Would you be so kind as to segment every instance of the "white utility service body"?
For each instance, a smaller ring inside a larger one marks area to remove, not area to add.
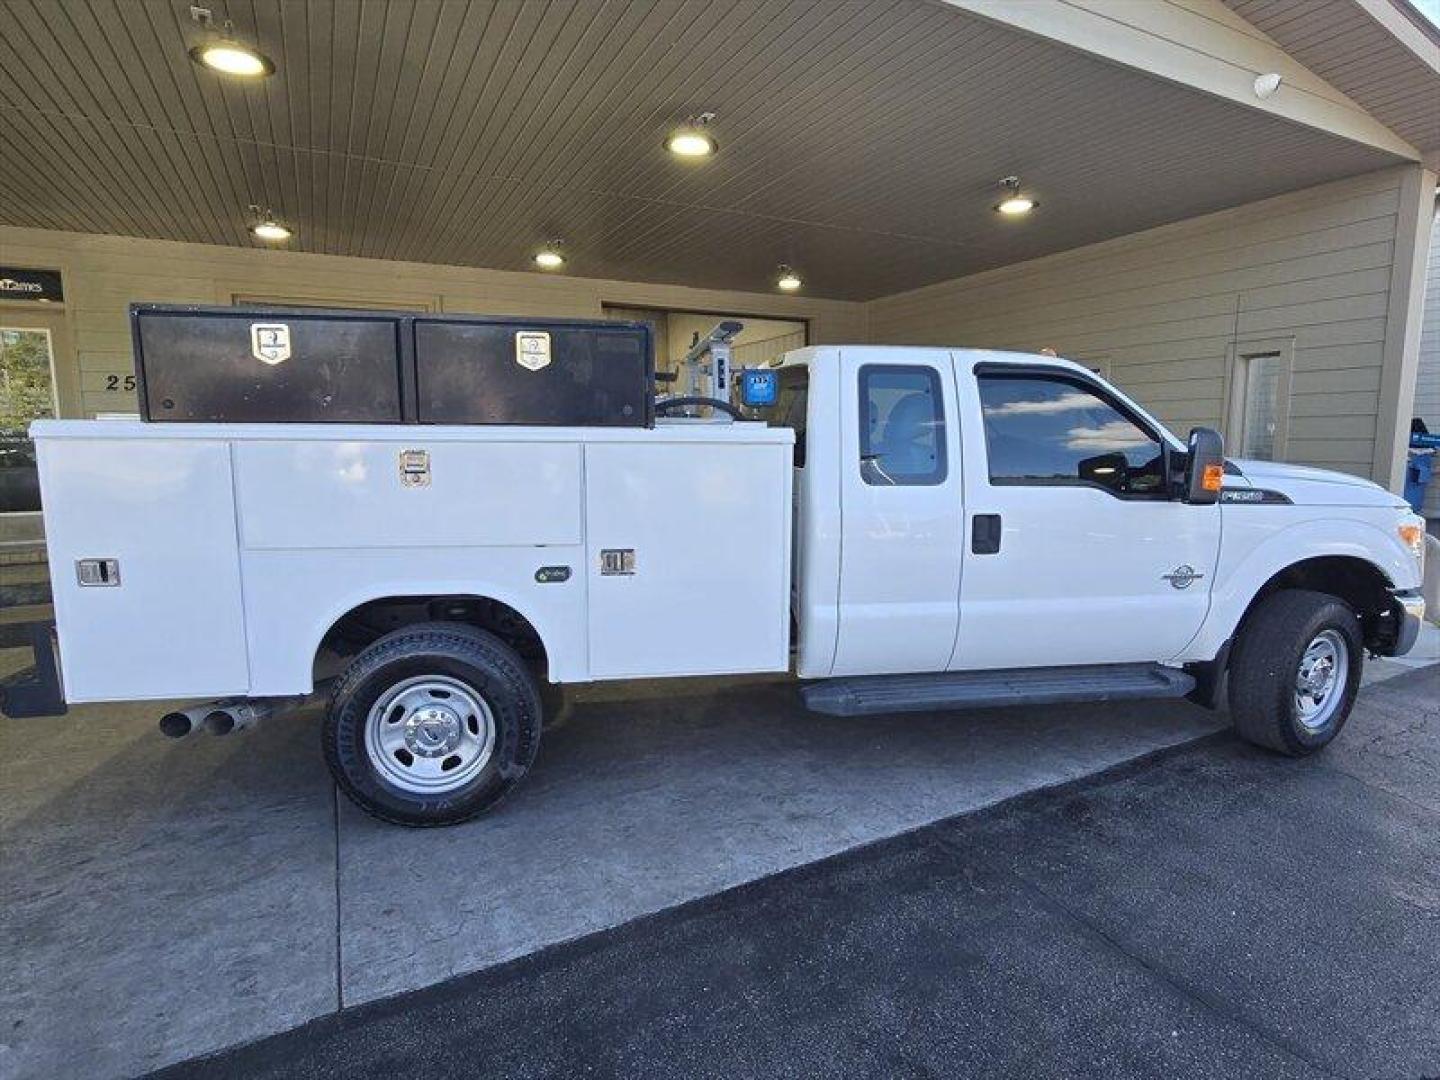
[[[1182,443],[1135,402],[1081,366],[1055,358],[968,349],[830,346],[791,351],[777,365],[778,400],[757,419],[675,418],[636,428],[274,423],[160,424],[129,420],[43,421],[34,424],[66,702],[217,697],[221,702],[161,720],[168,734],[246,725],[235,702],[300,698],[316,686],[324,644],[350,647],[328,710],[322,743],[342,788],[373,814],[405,824],[445,824],[475,815],[509,789],[534,759],[544,685],[615,679],[794,671],[810,708],[843,715],[992,704],[1186,695],[1213,707],[1226,697],[1242,735],[1287,754],[1311,753],[1333,739],[1351,708],[1364,653],[1406,653],[1420,627],[1423,525],[1396,495],[1357,477],[1266,462],[1224,462],[1219,434],[1198,428]]]
[[[663,421],[653,429],[346,426],[297,424],[158,425],[129,420],[41,421],[33,427],[46,502],[48,544],[66,699],[72,701],[308,695],[321,639],[347,612],[381,598],[444,595],[488,597],[523,613],[545,642],[553,682],[784,671],[789,665],[791,431],[753,423],[725,425]],[[120,587],[81,586],[75,566],[82,559],[115,559]],[[399,460],[413,450],[429,458],[425,483],[406,483]],[[635,552],[628,572],[606,573],[600,562],[603,550]],[[539,581],[546,567],[568,567],[566,580]]]

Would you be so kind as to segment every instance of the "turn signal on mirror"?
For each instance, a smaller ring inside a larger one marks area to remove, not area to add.
[[[1224,467],[1220,464],[1212,464],[1205,466],[1202,479],[1202,488],[1207,491],[1218,492],[1223,489]]]

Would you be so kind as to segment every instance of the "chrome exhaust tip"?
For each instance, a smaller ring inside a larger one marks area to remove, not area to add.
[[[159,730],[167,737],[174,739],[180,739],[199,731],[207,714],[215,707],[211,703],[163,714],[158,723]]]

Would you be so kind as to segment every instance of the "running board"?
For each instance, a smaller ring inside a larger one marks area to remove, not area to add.
[[[849,677],[820,680],[802,686],[801,694],[807,709],[832,715],[849,716],[1001,706],[1183,697],[1195,687],[1195,678],[1182,671],[1157,664],[1109,665]]]

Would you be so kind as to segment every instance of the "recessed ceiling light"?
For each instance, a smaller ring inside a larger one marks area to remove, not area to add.
[[[268,76],[274,72],[276,66],[270,59],[257,51],[235,41],[219,40],[198,45],[189,51],[192,60],[211,69],[225,74],[246,77]]]
[[[779,289],[786,291],[795,291],[800,289],[803,283],[797,272],[787,265],[782,264],[778,268],[778,273],[776,285]]]
[[[275,217],[272,213],[257,206],[252,205],[250,209],[255,219],[254,223],[250,226],[250,233],[257,238],[269,242],[278,242],[286,240],[292,237],[293,231]]]
[[[1020,179],[1016,176],[1009,176],[1001,179],[1000,184],[1007,194],[993,207],[997,212],[1009,216],[1020,216],[1028,213],[1038,206],[1038,202],[1031,196],[1020,191]]]
[[[715,114],[711,112],[705,112],[687,120],[685,124],[671,132],[665,140],[665,148],[677,156],[692,159],[712,156],[718,149],[717,141],[704,129],[713,121]]]
[[[276,67],[269,57],[232,37],[232,25],[227,19],[217,31],[212,10],[196,5],[190,5],[191,20],[204,29],[206,39],[188,50],[189,57],[197,63],[224,74],[251,78],[271,75]]]
[[[543,269],[557,269],[564,265],[566,260],[558,249],[560,245],[558,241],[548,244],[540,249],[533,257],[535,264]]]

